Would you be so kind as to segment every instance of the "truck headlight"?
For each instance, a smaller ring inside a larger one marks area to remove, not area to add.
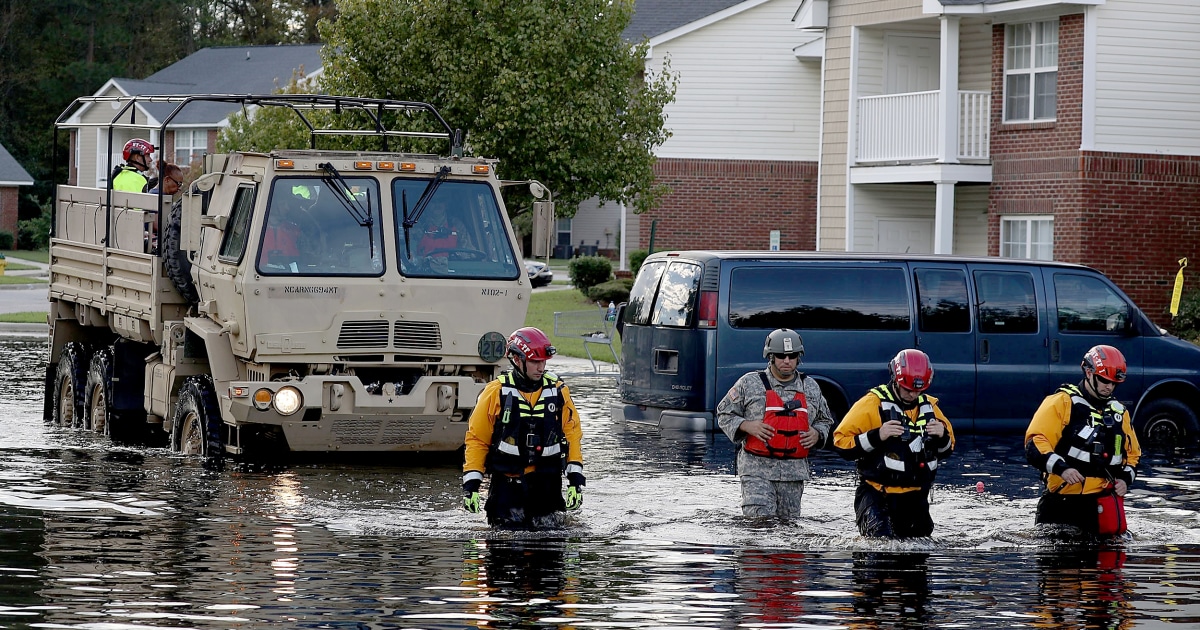
[[[282,388],[275,393],[273,404],[277,412],[285,416],[291,415],[297,412],[303,406],[303,397],[299,390],[293,387],[288,386]]]

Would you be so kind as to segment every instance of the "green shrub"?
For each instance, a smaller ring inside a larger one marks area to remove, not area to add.
[[[609,259],[599,256],[573,258],[568,265],[568,274],[573,285],[585,296],[589,296],[589,291],[592,287],[607,281],[612,277],[612,264]]]
[[[9,250],[13,249],[14,241],[14,235],[8,232],[0,232],[0,250]]]
[[[22,249],[33,250],[45,249],[49,247],[50,232],[51,224],[50,203],[42,204],[42,214],[37,218],[18,221],[18,231],[16,245]]]
[[[606,305],[610,302],[620,303],[628,301],[633,284],[633,279],[616,279],[593,286],[588,293],[588,298]]]
[[[638,272],[645,259],[649,254],[648,250],[641,249],[633,251],[629,255],[629,260],[630,268],[634,277],[636,278]]]
[[[1183,339],[1194,341],[1200,339],[1200,289],[1184,293],[1181,297],[1178,313],[1173,319],[1171,325],[1172,333]]]

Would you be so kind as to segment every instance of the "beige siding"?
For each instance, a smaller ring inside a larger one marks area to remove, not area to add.
[[[922,0],[835,0],[830,3],[826,46],[823,132],[820,163],[818,249],[837,251],[846,250],[846,242],[847,130],[850,92],[851,24],[866,26],[922,19]]]
[[[655,46],[647,65],[652,72],[660,69],[664,59],[669,57],[671,69],[680,76],[675,101],[666,107],[667,127],[674,134],[655,153],[661,157],[793,160],[816,160],[820,121],[820,62],[798,61],[792,49],[807,40],[790,20],[796,8],[795,0],[774,0]]]
[[[992,27],[990,21],[964,19],[960,22],[959,41],[959,90],[980,90],[987,91],[991,89],[991,33]]]
[[[1200,4],[1193,0],[1110,0],[1096,9],[1095,148],[1099,150],[1184,155],[1200,155],[1200,46]]]
[[[588,245],[598,245],[600,249],[616,249],[620,230],[620,204],[611,202],[601,205],[597,198],[591,198],[581,203],[572,221],[572,245],[577,246],[581,244]]]
[[[880,219],[927,219],[934,222],[936,214],[936,187],[931,184],[897,184],[893,185],[860,185],[855,190],[855,208],[854,251],[865,252],[878,251],[878,239],[876,227]],[[953,255],[987,255],[987,224],[988,186],[956,185],[955,189],[954,244]]]

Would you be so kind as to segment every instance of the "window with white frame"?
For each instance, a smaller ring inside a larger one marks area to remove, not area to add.
[[[207,129],[176,129],[175,133],[174,154],[174,163],[186,169],[193,161],[201,158],[207,152]]]
[[[1001,218],[1000,253],[1002,257],[1043,260],[1053,260],[1053,216],[1014,216]]]
[[[1009,122],[1051,120],[1056,117],[1057,70],[1058,58],[1058,20],[1030,23],[1006,25],[1004,72],[1004,121]]]

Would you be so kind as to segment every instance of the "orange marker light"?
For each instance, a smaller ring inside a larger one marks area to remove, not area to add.
[[[278,159],[275,164],[277,169],[293,169],[295,166],[294,161],[289,159]]]
[[[487,175],[490,171],[490,167],[487,165],[473,165],[472,170],[473,174]]]
[[[395,166],[394,162],[386,161],[376,163],[376,168],[379,170],[394,170]]]
[[[416,171],[416,164],[409,162],[401,162],[399,168],[400,171]]]
[[[372,162],[366,161],[355,161],[354,164],[354,170],[371,170],[373,165]]]

